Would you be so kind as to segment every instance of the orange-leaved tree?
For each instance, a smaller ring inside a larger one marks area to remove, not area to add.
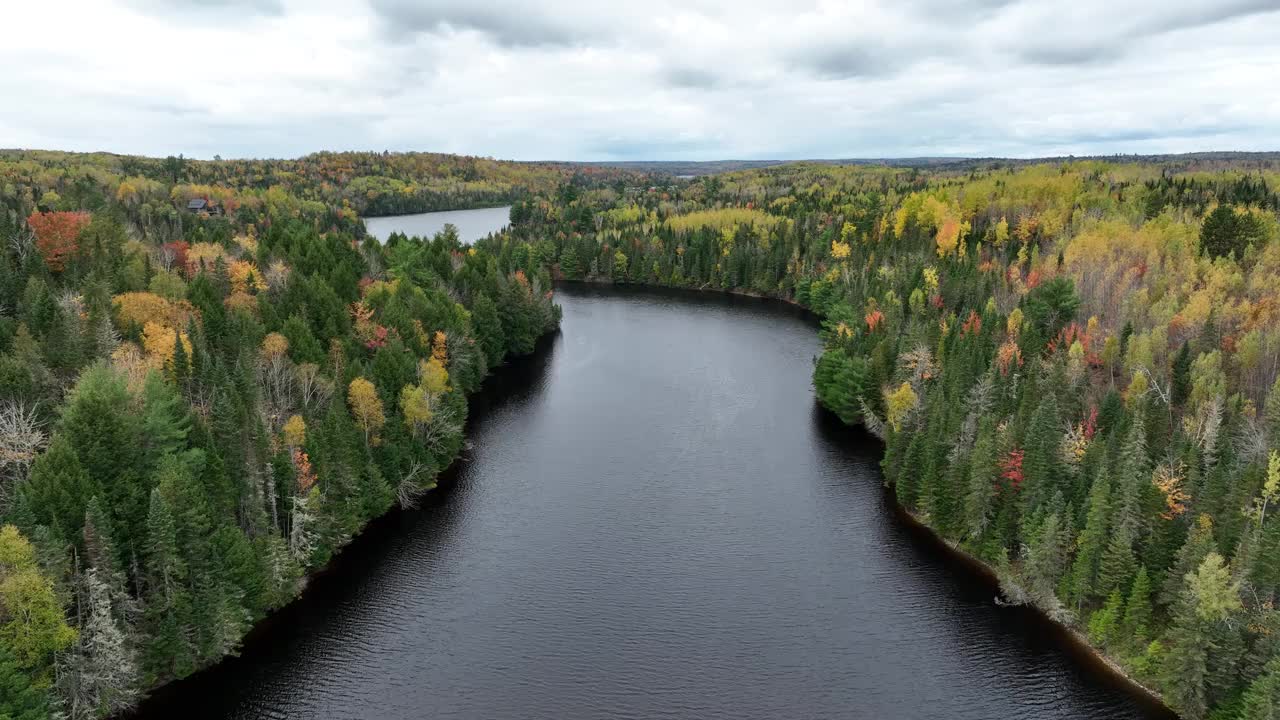
[[[65,269],[67,261],[75,256],[78,251],[77,241],[81,233],[90,220],[89,213],[78,211],[57,211],[53,212],[34,212],[27,219],[27,223],[35,234],[37,247],[47,266],[54,272],[60,272]]]

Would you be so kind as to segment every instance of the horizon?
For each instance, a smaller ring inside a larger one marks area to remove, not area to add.
[[[982,154],[964,155],[919,155],[838,157],[834,156],[794,157],[769,156],[756,158],[742,157],[717,157],[705,159],[693,159],[673,157],[644,157],[596,160],[553,158],[520,159],[481,154],[415,149],[406,150],[340,149],[324,148],[293,155],[226,156],[216,153],[211,156],[200,156],[179,152],[168,155],[141,154],[107,149],[77,150],[49,147],[0,147],[0,153],[58,153],[153,159],[177,157],[200,162],[266,162],[300,160],[319,154],[349,154],[438,155],[474,158],[502,162],[529,164],[605,165],[763,163],[785,164],[798,163],[857,163],[861,164],[927,162],[1016,162],[1023,163],[1120,159],[1133,160],[1235,156],[1275,155],[1280,160],[1280,145],[1275,149],[1250,150],[1230,149],[1189,150],[1185,152],[1151,153],[1118,151],[1098,154],[1029,155],[1023,156]]]
[[[287,158],[330,147],[436,148],[438,152],[529,161],[615,162],[661,158],[682,161],[945,157],[1037,158],[1280,149],[1280,103],[1263,91],[1280,62],[1280,8],[1271,0],[1080,1],[1065,12],[1049,0],[862,0],[855,2],[752,0],[746,3],[656,1],[642,7],[580,6],[563,0],[438,0],[426,6],[407,0],[208,0],[53,0],[9,9],[12,27],[58,27],[59,42],[33,32],[12,34],[0,52],[8,72],[0,80],[0,142],[10,145],[155,156]]]

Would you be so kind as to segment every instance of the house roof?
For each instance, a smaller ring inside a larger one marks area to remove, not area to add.
[[[204,209],[208,203],[204,198],[196,198],[188,201],[187,209],[194,210]]]

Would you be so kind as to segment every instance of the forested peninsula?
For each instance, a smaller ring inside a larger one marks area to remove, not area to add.
[[[289,161],[188,161],[54,153],[0,152],[0,238],[0,517],[0,718],[98,717],[127,709],[147,687],[186,675],[232,651],[252,622],[296,595],[305,579],[370,518],[415,497],[458,452],[467,394],[502,357],[526,352],[557,322],[551,283],[567,279],[746,292],[802,304],[824,319],[813,381],[819,400],[847,423],[864,425],[885,442],[884,475],[901,505],[945,539],[998,570],[1005,594],[1083,632],[1092,644],[1190,719],[1265,720],[1280,716],[1280,519],[1280,314],[1280,163],[1272,156],[957,163],[925,167],[800,162],[684,180],[612,170],[409,154],[322,154]],[[393,236],[384,247],[366,237],[359,216],[490,204],[512,201],[512,229],[465,248],[448,232],[430,240]]]
[[[503,358],[526,353],[559,322],[548,274],[508,265],[510,238],[493,238],[465,248],[451,232],[429,239],[395,237],[384,246],[367,236],[356,211],[394,211],[489,202],[560,182],[557,171],[450,156],[352,154],[314,156],[297,161],[197,161],[13,151],[0,153],[0,518],[0,719],[95,718],[122,713],[155,685],[183,677],[234,652],[251,625],[301,592],[307,573],[323,566],[366,522],[396,504],[411,505],[461,450],[468,395]]]

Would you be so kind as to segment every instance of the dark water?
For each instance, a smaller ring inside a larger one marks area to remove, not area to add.
[[[393,216],[363,218],[369,234],[385,242],[392,232],[402,232],[407,235],[430,238],[443,229],[445,224],[452,224],[457,227],[460,240],[464,243],[472,243],[509,225],[510,206],[466,210],[456,210]]]
[[[538,355],[503,371],[480,399],[468,459],[423,509],[379,520],[308,593],[250,640],[242,657],[170,688],[144,711],[153,718],[640,718],[849,718],[1030,719],[1159,717],[1059,650],[1048,627],[1023,610],[995,607],[992,590],[896,519],[879,482],[877,446],[865,435],[841,427],[813,403],[809,377],[817,344],[813,328],[789,310],[753,300],[562,290],[563,330]]]

